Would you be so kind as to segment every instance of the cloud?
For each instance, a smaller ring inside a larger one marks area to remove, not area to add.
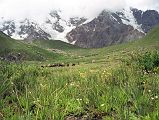
[[[52,10],[56,10],[59,9],[62,11],[62,15],[67,18],[67,17],[74,16],[82,16],[90,18],[95,16],[100,13],[103,9],[110,9],[114,10],[123,8],[127,6],[127,7],[132,6],[130,7],[135,7],[143,10],[150,9],[158,9],[159,11],[159,1],[157,0],[0,0],[0,17],[11,18],[21,19],[28,18],[32,18],[37,20],[41,20],[45,18],[48,13]]]
[[[127,1],[127,6],[130,6],[141,9],[141,10],[154,9],[159,11],[159,1],[157,0],[127,0],[126,3]]]

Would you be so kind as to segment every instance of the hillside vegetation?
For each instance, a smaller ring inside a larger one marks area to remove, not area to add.
[[[29,56],[26,62],[19,63],[2,60],[0,66],[0,119],[9,120],[158,120],[159,116],[159,47],[159,27],[154,28],[145,38],[131,42],[98,49],[84,49],[77,47],[58,41],[48,41],[36,40],[31,43],[26,43],[14,40],[5,36],[0,36],[1,48],[0,46],[1,55],[4,54],[3,50],[10,49],[9,53],[25,51]],[[36,52],[40,52],[47,59],[36,59]],[[60,63],[64,66],[50,67],[56,63]],[[33,62],[28,61],[30,58]]]
[[[22,60],[29,61],[41,61],[52,60],[52,61],[65,58],[66,56],[67,55],[60,54],[53,51],[49,51],[45,49],[39,47],[29,43],[25,43],[22,41],[15,40],[9,37],[4,34],[0,33],[0,56],[10,61],[18,61]],[[18,58],[18,54],[20,54],[20,58],[18,59],[7,59],[10,58]]]

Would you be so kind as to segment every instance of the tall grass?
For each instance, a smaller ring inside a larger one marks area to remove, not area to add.
[[[113,69],[104,68],[100,67],[94,69],[92,66],[85,68],[78,66],[74,67],[58,68],[41,68],[41,66],[10,63],[1,62],[0,79],[1,84],[0,89],[0,118],[8,120],[27,120],[63,120],[70,116],[75,118],[86,117],[89,119],[97,118],[101,118],[106,120],[110,119],[129,120],[141,120],[139,119],[150,120],[148,119],[157,120],[159,117],[159,102],[158,98],[159,88],[159,77],[157,72],[153,73],[145,73],[136,61],[132,61],[128,63],[130,64],[124,63],[117,68]],[[158,70],[157,65],[153,70]]]

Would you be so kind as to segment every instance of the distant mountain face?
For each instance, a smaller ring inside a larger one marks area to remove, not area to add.
[[[135,17],[137,24],[141,25],[142,30],[146,33],[156,25],[159,24],[159,13],[157,11],[153,10],[148,10],[144,12],[140,10],[136,9],[132,9],[134,17]]]
[[[131,8],[132,9],[124,9],[120,11],[114,12],[108,11],[104,11],[98,16],[90,22],[83,25],[77,27],[67,34],[67,38],[70,42],[74,42],[77,45],[81,47],[88,48],[96,48],[100,47],[107,46],[114,44],[122,43],[123,42],[137,39],[142,37],[151,29],[156,25],[159,24],[159,14],[157,11],[153,10],[148,10],[144,12],[143,11]]]
[[[100,13],[97,17],[90,21],[83,17],[76,17],[68,18],[67,20],[62,17],[62,11],[55,11],[57,10],[52,11],[47,15],[45,20],[41,23],[26,18],[26,19],[20,21],[12,20],[5,20],[5,18],[1,18],[0,21],[0,31],[1,31],[13,38],[26,40],[41,39],[45,40],[52,39],[62,40],[62,41],[77,45],[81,47],[88,48],[95,48],[107,46],[114,44],[122,43],[123,42],[132,40],[137,39],[142,37],[150,30],[156,25],[159,24],[159,14],[157,11],[153,10],[142,11],[137,9],[131,8],[129,9],[124,9],[119,11],[113,12],[115,11],[109,11],[105,10]]]
[[[77,26],[81,25],[83,23],[87,20],[86,18],[82,18],[76,17],[66,20],[61,17],[61,11],[58,11],[54,10],[56,11],[51,11],[46,17],[46,18],[42,23],[38,23],[38,22],[27,18],[23,20],[18,21],[16,20],[5,20],[5,18],[1,18],[0,21],[0,31],[1,31],[10,36],[13,38],[18,39],[26,40],[41,39],[45,40],[52,39],[62,40],[66,42],[68,42],[66,38],[65,37],[67,33]]]
[[[144,34],[145,33],[141,32],[140,26],[136,27],[136,29],[134,29],[134,27],[125,23],[124,25],[124,22],[125,20],[129,20],[122,15],[124,14],[118,13],[114,13],[106,11],[103,11],[99,16],[90,22],[86,24],[79,26],[67,34],[67,39],[71,42],[76,41],[75,44],[81,47],[88,48],[95,48],[107,46],[114,44],[116,44],[128,41],[135,39],[141,38]],[[130,22],[132,21],[127,21]],[[122,21],[123,19],[124,21]]]
[[[12,38],[21,39],[25,39],[29,40],[36,39],[43,39],[45,40],[50,38],[48,37],[52,37],[51,36],[39,27],[38,24],[27,19],[26,19],[22,21],[21,21],[18,23],[13,20],[4,21],[1,25],[0,31],[2,31],[6,34],[12,37]]]

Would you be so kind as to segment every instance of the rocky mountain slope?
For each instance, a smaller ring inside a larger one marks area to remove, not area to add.
[[[65,37],[67,33],[77,26],[78,26],[87,20],[86,18],[73,17],[66,20],[65,19],[61,17],[61,11],[52,10],[48,15],[47,15],[45,20],[41,23],[40,23],[37,21],[30,19],[27,18],[23,20],[7,20],[4,18],[0,18],[0,31],[1,31],[10,36],[13,38],[23,40],[44,39],[43,40],[53,39],[60,40],[67,42],[68,42]]]
[[[41,23],[38,22],[27,18],[23,20],[7,20],[4,18],[0,18],[0,31],[4,32],[5,33],[11,37],[17,39],[28,40],[39,39],[46,40],[51,39],[62,40],[62,41],[77,45],[78,46],[86,48],[96,48],[124,42],[136,39],[143,37],[146,33],[159,23],[159,14],[157,11],[153,10],[142,11],[137,9],[132,8],[129,8],[118,11],[113,11],[103,10],[97,17],[90,21],[89,19],[82,17],[74,17],[67,19],[65,19],[62,15],[62,11],[58,10],[57,12],[56,10],[52,11],[47,15],[45,20]]]
[[[142,30],[146,33],[150,30],[157,24],[159,24],[159,13],[157,11],[153,10],[148,10],[144,12],[140,10],[136,9],[132,9],[133,15],[136,20],[137,24],[141,25]]]
[[[159,23],[159,13],[156,11],[152,10],[148,10],[144,12],[143,11],[131,8],[132,9],[124,9],[121,11],[116,12],[106,11],[105,10],[97,17],[90,22],[86,24],[77,27],[67,34],[67,38],[70,42],[74,42],[77,45],[81,47],[88,48],[95,48],[99,47],[108,46],[114,44],[122,43],[123,42],[137,39],[142,37],[151,29],[156,25]]]

